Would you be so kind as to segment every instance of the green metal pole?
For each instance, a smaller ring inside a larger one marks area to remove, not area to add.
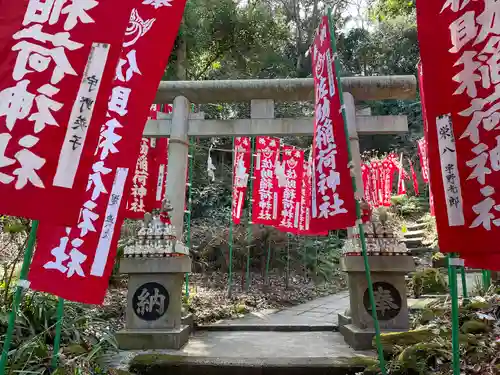
[[[287,290],[289,286],[289,281],[290,263],[290,233],[287,233],[287,246],[286,265],[286,280],[285,284]]]
[[[361,220],[362,216],[359,200],[356,200],[356,213],[358,220],[358,226],[362,251],[370,301],[372,316],[374,323],[376,348],[377,348],[379,362],[382,375],[386,375],[387,373],[383,349],[380,336],[380,327],[378,319],[372,281],[369,262],[368,259],[366,242],[363,224]],[[335,68],[338,84],[338,88],[341,106],[348,152],[348,156],[349,162],[352,162],[352,157],[347,126],[347,119],[344,104],[342,85],[339,73],[340,72],[339,59],[334,57]],[[337,52],[335,37],[335,33],[331,10],[331,8],[328,8],[328,18],[333,52],[335,56]],[[352,184],[355,195],[357,191],[356,180],[355,176],[352,176]]]
[[[482,271],[483,283],[483,287],[485,291],[486,292],[487,292],[491,285],[491,275],[490,271],[486,270],[484,270]]]
[[[189,167],[188,192],[187,217],[187,232],[186,245],[189,250],[191,246],[191,220],[192,198],[192,185],[193,177],[194,155],[194,145],[192,137],[190,140],[190,144],[189,148],[190,148],[188,156],[189,162]],[[185,273],[185,293],[186,297],[189,297],[189,273]]]
[[[57,369],[58,363],[60,344],[62,327],[64,312],[64,301],[63,297],[58,299],[57,314],[56,331],[53,350],[52,361],[52,369],[55,370]]]
[[[230,220],[229,225],[229,236],[228,240],[229,252],[229,260],[228,273],[229,271],[228,280],[228,296],[231,297],[232,295],[232,271],[233,249],[233,228],[232,211],[233,207],[232,206],[233,202],[232,201],[229,217]],[[235,155],[234,150],[234,136],[232,142],[232,146],[233,154],[232,181],[234,181],[234,159]],[[233,185],[231,190],[235,189]]]
[[[468,293],[466,275],[466,271],[464,266],[460,267],[461,274],[462,288],[462,292],[464,300],[467,299],[468,299]]]
[[[252,227],[253,229],[252,220],[252,203],[253,183],[252,179],[253,175],[254,165],[254,159],[255,139],[253,136],[251,139],[251,154],[250,152],[251,163],[249,177],[249,183],[247,203],[248,220],[247,225],[247,251],[246,274],[246,291],[248,291],[250,286],[251,281],[250,274],[251,249],[252,241]]]
[[[454,253],[448,256],[448,269],[450,276],[450,289],[452,305],[452,332],[453,370],[453,375],[460,375],[460,363],[459,330],[459,306],[458,301],[457,278],[456,267],[453,261],[456,257]]]
[[[23,286],[18,284],[15,292],[12,306],[12,310],[9,316],[8,326],[2,351],[2,355],[0,361],[0,375],[4,375],[13,334],[18,309],[22,298]],[[20,274],[19,281],[22,282],[26,280],[29,269],[36,240],[36,235],[39,223],[35,219],[32,224],[24,257]]]

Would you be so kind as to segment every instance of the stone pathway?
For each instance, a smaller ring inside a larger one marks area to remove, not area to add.
[[[216,323],[223,325],[311,325],[328,325],[337,326],[337,313],[344,313],[349,306],[349,293],[346,291],[336,294],[319,298],[309,302],[281,310],[270,310],[249,314],[243,318],[231,320],[223,320]]]

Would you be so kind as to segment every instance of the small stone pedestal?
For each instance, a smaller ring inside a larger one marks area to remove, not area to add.
[[[172,256],[174,257],[130,258],[122,258],[119,271],[129,275],[126,317],[126,325],[125,329],[117,333],[116,336],[120,349],[129,350],[160,349],[180,349],[189,340],[190,326],[182,324],[181,318],[182,298],[182,287],[185,273],[191,271],[191,260],[189,256]]]
[[[400,255],[379,255],[369,257],[377,314],[381,330],[386,332],[405,331],[409,329],[409,322],[405,276],[408,273],[415,270],[415,264],[412,256]],[[350,316],[339,314],[339,330],[348,344],[356,350],[373,349],[372,340],[375,335],[374,324],[371,312],[371,308],[363,258],[362,256],[343,256],[341,260],[341,267],[348,275],[348,283],[350,295]]]

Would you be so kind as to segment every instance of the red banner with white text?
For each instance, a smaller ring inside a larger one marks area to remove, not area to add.
[[[161,208],[162,202],[166,196],[166,184],[168,161],[168,152],[169,138],[160,138],[155,140],[154,146],[151,150],[152,154],[151,179],[151,192],[148,193],[150,210]]]
[[[422,174],[422,177],[425,183],[429,183],[429,171],[428,167],[427,150],[427,143],[425,138],[423,138],[418,141],[417,146],[418,144],[418,153],[419,155]]]
[[[25,217],[65,225],[72,225],[77,223],[94,152],[98,141],[100,126],[105,117],[109,95],[113,98],[111,110],[118,110],[124,93],[111,89],[125,31],[134,1],[123,0],[118,7],[115,2],[90,0],[72,1],[25,1],[0,2],[0,48],[2,52],[0,62],[0,195],[6,199],[0,200],[0,213],[9,215]]]
[[[69,300],[85,303],[102,304],[114,263],[116,249],[125,212],[126,196],[130,190],[145,123],[157,90],[159,82],[163,75],[181,20],[185,4],[183,0],[157,0],[137,3],[137,7],[133,10],[113,84],[113,92],[120,93],[121,101],[117,102],[111,97],[108,107],[108,117],[101,125],[101,138],[93,159],[93,168],[88,177],[86,200],[83,206],[79,223],[73,227],[58,227],[40,222],[37,247],[28,278],[33,289],[51,293]]]
[[[232,213],[232,219],[234,224],[240,224],[241,220],[241,216],[243,209],[245,200],[249,177],[251,158],[251,141],[249,137],[235,137],[234,144],[233,177]]]
[[[276,138],[264,136],[256,137],[255,156],[255,161],[253,187],[252,208],[252,220],[253,224],[259,224],[273,226],[278,225],[278,182],[275,173],[276,163],[279,156],[280,144],[280,140]]]
[[[285,178],[278,186],[278,212],[279,222],[277,228],[282,231],[297,234],[299,233],[300,229],[299,225],[301,200],[302,182],[304,163],[304,150],[295,149],[293,146],[284,146],[282,160],[279,167]]]
[[[299,235],[320,236],[326,236],[329,234],[328,231],[317,233],[311,230],[310,226],[311,214],[312,190],[312,153],[311,153],[308,160],[304,160],[304,162],[301,183],[300,208],[299,225]]]
[[[493,1],[422,1],[417,3],[418,33],[424,77],[425,104],[430,178],[435,201],[440,203],[435,208],[439,238],[439,247],[442,252],[476,253],[493,251],[496,240],[500,234],[500,178],[500,136],[498,111],[500,107],[498,92],[498,71],[491,63],[497,60],[500,25],[497,21],[498,5]]]
[[[336,55],[332,50],[332,36],[327,16],[323,16],[312,46],[312,60],[315,91],[315,124],[313,146],[313,159],[312,210],[311,229],[318,232],[346,228],[354,226],[356,219],[355,201],[349,165],[347,142],[337,79],[334,62]]]

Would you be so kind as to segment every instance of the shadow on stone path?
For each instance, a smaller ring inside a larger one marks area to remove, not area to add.
[[[305,303],[281,310],[268,310],[256,313],[251,313],[240,319],[222,320],[216,323],[220,325],[314,325],[328,325],[337,326],[337,313],[344,313],[349,306],[349,295],[347,290],[336,294],[316,299]]]

